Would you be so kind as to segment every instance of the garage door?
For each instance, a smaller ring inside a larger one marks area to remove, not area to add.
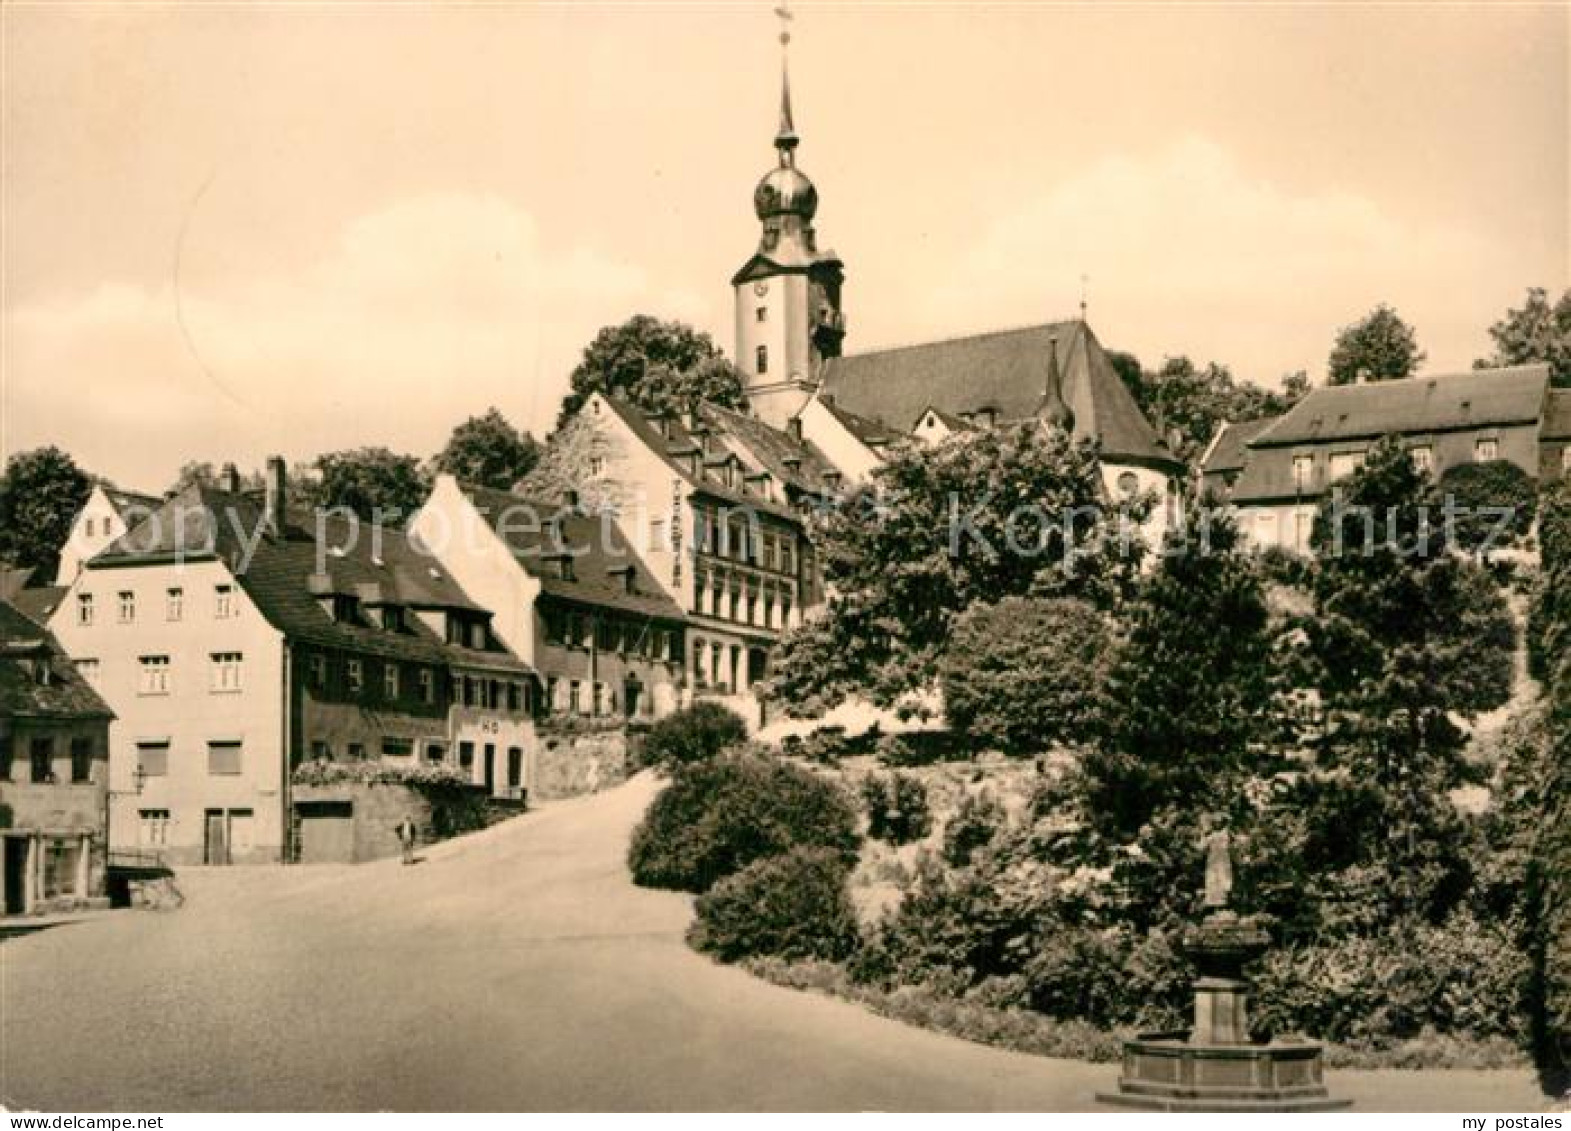
[[[321,802],[302,802],[297,804],[299,836],[299,861],[303,864],[334,863],[353,863],[353,802],[343,801],[325,801]]]

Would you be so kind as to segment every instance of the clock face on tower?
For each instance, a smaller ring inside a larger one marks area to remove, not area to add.
[[[754,291],[757,296],[762,297],[768,293],[768,283],[764,281],[759,281],[754,284]]]

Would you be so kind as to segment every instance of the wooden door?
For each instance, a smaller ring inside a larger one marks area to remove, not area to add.
[[[226,867],[230,862],[227,812],[220,809],[208,809],[205,816],[204,853],[204,864]]]

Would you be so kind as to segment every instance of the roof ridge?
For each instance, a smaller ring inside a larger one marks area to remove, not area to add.
[[[963,333],[917,342],[905,342],[891,346],[877,348],[843,356],[847,360],[884,354],[1017,334],[1063,326],[1087,325],[1079,319],[1063,319],[1017,325],[974,333]],[[831,364],[841,358],[829,359]]]

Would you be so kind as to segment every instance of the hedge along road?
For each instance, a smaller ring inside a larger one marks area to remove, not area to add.
[[[0,947],[0,1095],[7,1108],[89,1111],[232,1110],[829,1109],[1094,1109],[1091,1096],[1114,1082],[1115,1068],[1010,1053],[903,1026],[846,1003],[770,986],[690,951],[682,941],[692,905],[686,896],[634,888],[623,865],[627,836],[659,786],[646,776],[601,795],[556,804],[467,838],[431,848],[416,868],[392,861],[354,867],[194,870],[181,874],[188,903],[177,912],[126,912],[9,941]],[[1366,1109],[1535,1110],[1545,1103],[1526,1073],[1335,1073],[1331,1085]]]

